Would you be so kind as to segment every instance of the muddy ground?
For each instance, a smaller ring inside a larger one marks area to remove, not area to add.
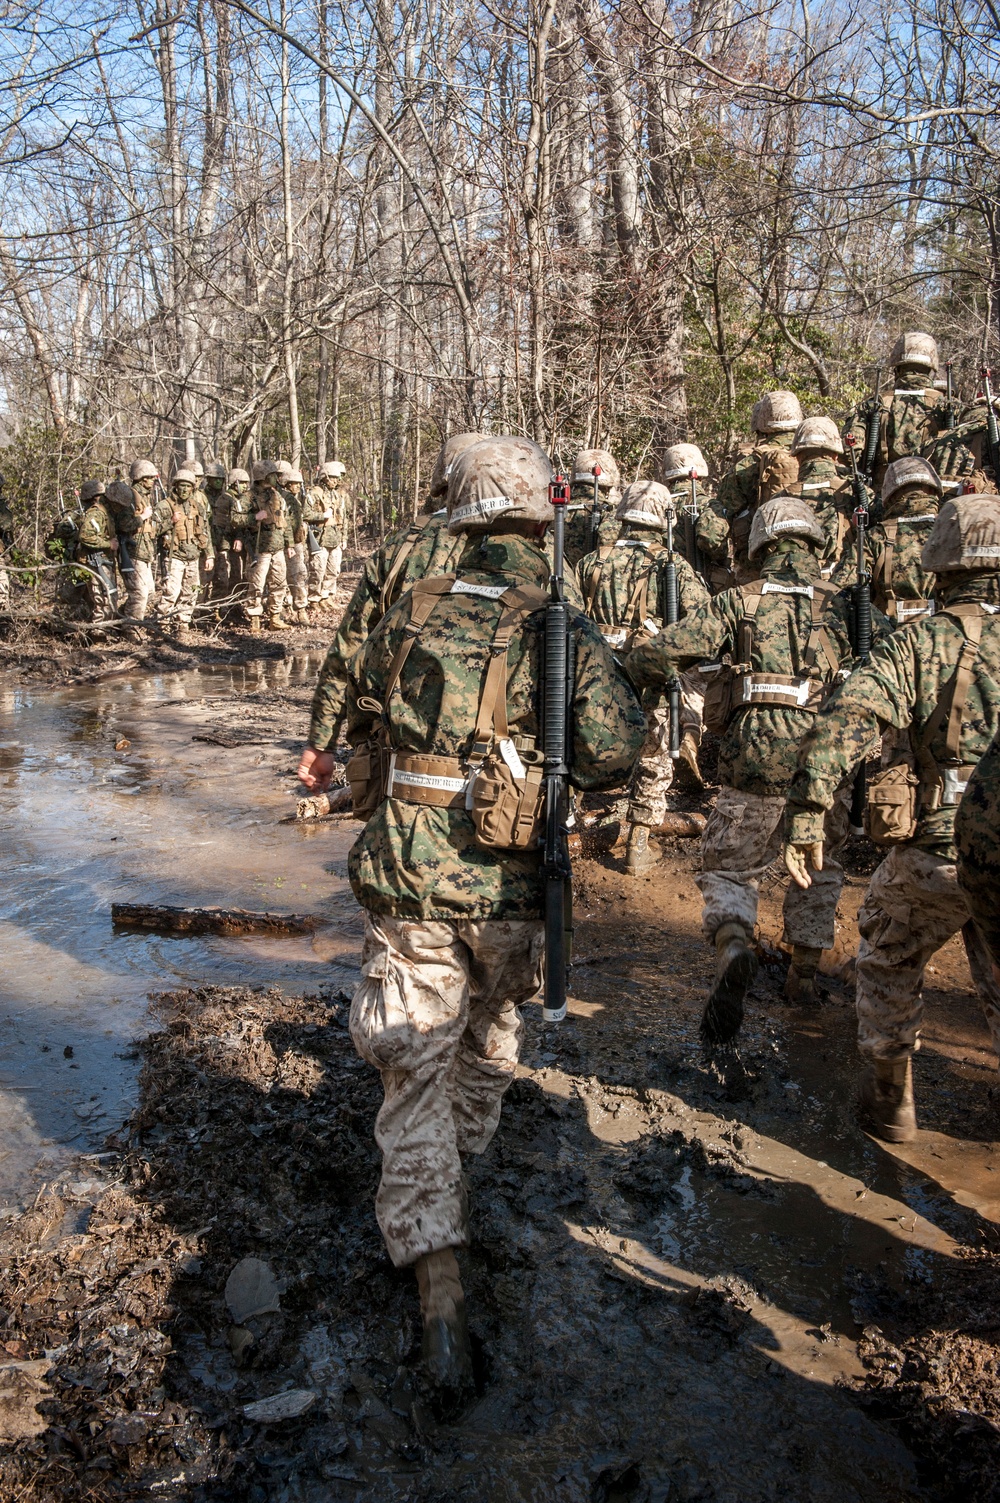
[[[473,1242],[462,1258],[478,1359],[479,1397],[461,1416],[441,1414],[420,1384],[418,1307],[411,1277],[387,1263],[371,1207],[379,1167],[371,1136],[380,1087],[349,1044],[344,969],[358,960],[360,921],[348,900],[331,904],[323,944],[339,969],[311,995],[204,985],[158,997],[154,1031],[138,1043],[143,1062],[138,1109],[96,1156],[82,1158],[0,1228],[0,1431],[17,1437],[0,1446],[0,1498],[6,1501],[178,1499],[199,1503],[320,1503],[329,1500],[608,1500],[857,1503],[1000,1499],[1000,1407],[995,1064],[957,944],[935,958],[918,1078],[920,1142],[892,1151],[856,1129],[850,991],[851,923],[874,852],[855,847],[822,1006],[808,1011],[784,1006],[778,874],[763,896],[760,969],[739,1054],[719,1066],[703,1058],[697,1031],[710,962],[700,935],[693,843],[663,841],[660,866],[638,881],[624,876],[621,847],[577,862],[577,952],[570,1020],[552,1029],[529,1007],[522,1065],[490,1152],[470,1164]],[[207,701],[198,739],[286,743],[297,715],[304,729],[309,688]],[[277,1309],[235,1320],[231,1275],[250,1257],[277,1281]],[[327,841],[337,823],[291,830],[290,840]],[[277,1395],[281,1420],[252,1406]],[[677,792],[678,808],[700,806],[691,790]]]

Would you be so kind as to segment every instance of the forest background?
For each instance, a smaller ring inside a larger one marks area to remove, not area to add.
[[[183,458],[245,463],[264,453],[304,466],[337,456],[347,464],[358,529],[380,532],[417,508],[441,437],[471,427],[530,434],[568,465],[578,444],[612,447],[627,479],[656,472],[658,455],[677,438],[700,442],[717,471],[727,460],[762,389],[791,387],[808,410],[844,413],[865,393],[897,330],[923,327],[935,334],[967,399],[1000,335],[1000,12],[993,0],[833,0],[813,7],[804,0],[411,0],[118,0],[5,3],[0,48],[0,414],[3,467],[22,549],[31,554],[80,481],[152,455],[167,475]]]

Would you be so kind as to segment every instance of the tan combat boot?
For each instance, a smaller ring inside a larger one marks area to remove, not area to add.
[[[717,954],[716,978],[702,1018],[701,1030],[706,1042],[712,1045],[729,1043],[736,1037],[743,1020],[745,996],[757,973],[757,958],[751,946],[752,936],[741,922],[732,921],[722,925],[714,936]]]
[[[431,1379],[440,1387],[456,1391],[472,1387],[473,1378],[472,1355],[466,1319],[464,1293],[454,1249],[450,1247],[423,1255],[415,1264],[423,1326],[422,1353],[424,1365]]]
[[[295,619],[298,624],[303,626],[307,626],[311,624],[309,612],[305,609],[299,609],[295,614]]]
[[[260,616],[255,615],[250,618],[250,631],[254,634],[259,634],[261,631],[261,620]]]
[[[902,1060],[875,1060],[870,1063],[862,1080],[860,1096],[860,1109],[863,1122],[876,1137],[891,1143],[902,1143],[914,1140],[917,1133],[912,1077],[912,1058]]]
[[[637,824],[632,824],[629,831],[626,854],[626,872],[631,875],[641,874],[656,865],[658,859],[655,852],[649,845],[649,827]]]
[[[679,757],[685,764],[698,784],[703,784],[703,779],[698,762],[698,745],[693,732],[689,729],[682,737],[679,749]]]
[[[822,949],[804,946],[795,944],[793,948],[792,956],[784,987],[785,998],[791,1003],[801,1005],[815,1004],[819,1000],[815,984],[815,979],[822,954]]]
[[[281,631],[290,629],[288,623],[282,619],[281,615],[272,615],[268,621],[268,630],[273,631]]]

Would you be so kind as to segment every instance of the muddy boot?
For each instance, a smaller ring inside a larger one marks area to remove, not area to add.
[[[309,612],[305,609],[299,609],[295,614],[295,621],[302,626],[309,626],[311,623]]]
[[[689,730],[683,734],[679,749],[679,756],[686,766],[697,783],[702,786],[704,781],[698,763],[698,746],[693,732]]]
[[[877,1137],[891,1143],[909,1142],[916,1138],[917,1128],[912,1080],[912,1060],[908,1058],[900,1061],[875,1060],[868,1066],[861,1085],[860,1100],[861,1117],[866,1127]]]
[[[249,618],[250,628],[251,633],[258,634],[261,632],[261,618],[255,615],[255,616]]]
[[[784,996],[789,1002],[799,1005],[815,1005],[820,1000],[815,984],[815,980],[823,949],[794,945],[792,956],[784,987]]]
[[[741,922],[730,922],[721,926],[715,937],[717,956],[716,978],[702,1018],[701,1031],[707,1043],[713,1045],[730,1043],[735,1037],[743,1021],[744,999],[757,971],[757,958],[750,945],[751,936]]]
[[[649,827],[643,825],[633,824],[629,831],[626,854],[626,872],[631,875],[641,874],[657,864],[657,856],[649,845]]]
[[[192,631],[190,624],[186,623],[180,623],[176,628],[175,635],[178,642],[183,643],[188,643],[191,641]]]
[[[268,623],[268,630],[273,631],[282,631],[290,629],[288,623],[282,619],[281,615],[274,615],[269,618]]]
[[[419,1291],[423,1326],[422,1353],[424,1366],[432,1381],[439,1387],[455,1391],[471,1388],[473,1380],[472,1356],[465,1311],[464,1293],[454,1249],[447,1248],[424,1255],[416,1261],[415,1270]]]

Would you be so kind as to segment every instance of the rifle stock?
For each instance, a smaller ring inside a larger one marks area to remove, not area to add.
[[[567,1008],[567,982],[572,924],[572,877],[567,828],[569,805],[567,749],[568,733],[568,710],[571,697],[571,656],[569,634],[569,611],[563,590],[565,510],[569,490],[562,476],[556,476],[549,489],[554,511],[553,538],[553,566],[545,618],[542,699],[542,739],[544,758],[545,815],[542,871],[544,881],[545,955],[543,1018],[547,1023],[563,1021]]]
[[[867,662],[871,651],[872,639],[872,614],[870,581],[865,558],[865,540],[868,521],[868,501],[864,483],[858,471],[856,451],[856,440],[853,434],[848,434],[845,443],[851,461],[853,494],[855,503],[854,519],[856,531],[856,582],[854,588],[854,627],[852,644],[856,655],[862,663]],[[863,762],[857,767],[852,792],[850,823],[853,833],[862,834],[864,830],[863,818],[866,800],[866,780],[865,767]]]

